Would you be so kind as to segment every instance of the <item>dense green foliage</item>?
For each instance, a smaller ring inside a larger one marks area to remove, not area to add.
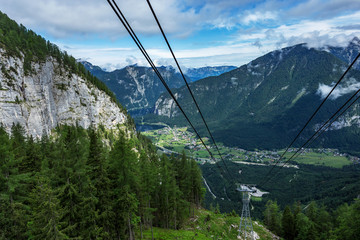
[[[320,207],[314,202],[312,202],[303,208],[297,203],[293,204],[290,208],[288,204],[283,211],[280,210],[276,202],[268,201],[264,213],[264,222],[270,230],[287,240],[306,240],[310,239],[315,240],[323,240],[334,239],[351,240],[359,238],[360,230],[359,226],[360,222],[360,200],[358,199],[350,205],[346,204],[341,205],[334,211],[328,211],[323,205]]]
[[[0,127],[0,239],[134,239],[135,232],[141,232],[154,226],[176,229],[180,227],[188,217],[194,215],[194,209],[200,205],[203,194],[201,173],[196,163],[184,155],[178,158],[163,156],[159,160],[154,147],[148,139],[138,135],[127,139],[121,132],[117,138],[112,132],[69,126],[61,126],[56,129],[52,137],[43,136],[38,142],[31,137],[24,136],[24,129],[19,125],[14,125],[10,136]]]
[[[338,168],[300,164],[299,169],[293,168],[283,168],[276,174],[278,167],[274,169],[272,179],[259,189],[270,193],[263,195],[262,201],[250,201],[254,208],[252,211],[252,216],[258,219],[262,219],[262,213],[266,207],[265,205],[268,200],[276,201],[281,208],[291,204],[295,201],[299,201],[302,204],[307,204],[312,201],[316,201],[320,205],[324,205],[330,209],[335,209],[344,203],[350,203],[360,194],[360,168],[359,164],[355,164]],[[221,212],[229,212],[235,209],[240,215],[241,207],[241,194],[235,190],[234,182],[244,183],[259,184],[270,170],[271,166],[260,166],[239,164],[227,161],[226,164],[233,177],[230,182],[227,172],[224,172],[225,167],[220,163],[220,168],[211,164],[205,164],[201,166],[203,175],[212,191],[217,197],[215,200],[207,191],[205,198],[205,206],[207,206],[219,204]],[[241,174],[238,173],[241,169]]]
[[[87,71],[83,65],[83,64],[77,62],[75,58],[62,51],[54,44],[47,41],[42,37],[31,30],[29,30],[22,25],[19,25],[14,21],[9,18],[4,13],[0,12],[0,47],[5,49],[7,55],[14,56],[21,58],[23,61],[24,74],[29,75],[35,72],[32,66],[32,62],[40,63],[44,62],[50,56],[54,58],[61,66],[65,67],[65,71],[71,74],[76,74],[84,78],[108,95],[109,95],[113,102],[118,103],[114,94],[114,93],[109,90],[104,83],[99,80]],[[3,67],[0,62],[3,72],[7,75]],[[121,109],[123,107],[119,104],[118,104]]]

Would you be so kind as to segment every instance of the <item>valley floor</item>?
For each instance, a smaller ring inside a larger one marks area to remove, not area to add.
[[[160,129],[152,130],[142,132],[145,136],[149,137],[158,148],[159,151],[166,154],[179,153],[183,151],[189,156],[195,159],[200,163],[211,162],[205,149],[193,133],[189,132],[186,127],[175,127],[171,128],[167,125]],[[345,153],[341,153],[336,149],[323,148],[313,149],[305,149],[295,160],[296,163],[303,164],[307,164],[340,168],[347,165],[360,162],[360,158]],[[257,150],[251,151],[235,147],[231,148],[218,143],[220,152],[224,159],[243,164],[264,165],[271,165],[278,161],[284,150],[275,150],[271,151],[265,150]],[[283,158],[285,162],[296,152],[297,148],[290,148]],[[210,143],[209,139],[205,137],[204,139],[209,148],[215,150]],[[288,164],[283,167],[290,167],[297,168],[299,167],[293,164]],[[214,157],[220,159],[220,156],[213,150]],[[281,163],[277,165],[281,166]]]

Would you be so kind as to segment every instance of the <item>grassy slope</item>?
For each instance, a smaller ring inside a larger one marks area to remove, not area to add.
[[[316,165],[321,166],[325,166],[337,168],[342,168],[343,166],[350,165],[351,161],[345,157],[343,156],[334,156],[330,154],[323,153],[319,153],[311,152],[312,153],[308,153],[299,156],[294,159],[297,163],[304,164]],[[291,157],[293,153],[286,153],[285,156],[287,159]]]
[[[189,219],[183,228],[179,230],[175,230],[158,228],[153,228],[154,234],[154,239],[184,239],[182,240],[191,239],[201,240],[220,239],[237,239],[238,229],[240,220],[240,216],[234,216],[223,214],[218,214],[202,209],[198,209],[195,214],[195,217]],[[267,240],[273,239],[271,233],[266,229],[262,226],[257,223],[253,222],[253,226],[254,230],[260,237],[260,239]],[[151,239],[151,230],[149,229],[144,232],[143,239]],[[138,231],[137,239],[141,237]]]
[[[346,165],[350,165],[352,163],[346,157],[338,156],[331,156],[324,154],[310,153],[305,156],[301,156],[297,157],[295,161],[299,163],[305,164],[320,165],[337,168],[341,168]]]

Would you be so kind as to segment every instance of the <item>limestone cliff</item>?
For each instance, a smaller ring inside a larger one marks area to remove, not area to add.
[[[24,56],[20,57],[10,56],[4,49],[0,48],[0,122],[9,132],[13,123],[20,123],[25,129],[28,134],[38,137],[44,133],[48,133],[59,124],[67,124],[72,125],[77,124],[87,129],[91,125],[96,125],[103,124],[105,128],[112,129],[125,123],[128,117],[110,97],[104,92],[95,87],[91,82],[80,76],[72,73],[52,57],[47,57],[46,60],[40,63],[36,62],[31,64],[32,72],[29,74],[25,74],[24,67]]]

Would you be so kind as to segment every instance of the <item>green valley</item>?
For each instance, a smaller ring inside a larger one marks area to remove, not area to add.
[[[188,131],[188,127],[170,127],[164,124],[162,129],[151,130],[143,132],[143,135],[149,137],[158,148],[159,152],[168,153],[181,154],[183,150],[189,156],[195,159],[199,162],[212,162],[207,151],[201,143],[192,132]],[[304,149],[300,155],[294,159],[293,164],[288,164],[288,166],[296,167],[296,163],[342,168],[344,166],[360,162],[360,158],[344,153],[340,153],[338,149],[320,148],[315,148],[313,149]],[[275,150],[271,151],[265,150],[257,150],[251,151],[235,147],[228,147],[218,143],[219,150],[223,158],[227,160],[242,164],[259,164],[272,165],[278,161],[284,150]],[[221,159],[215,148],[211,143],[210,138],[204,138],[205,143],[210,146],[210,149],[217,160]],[[297,148],[290,148],[283,158],[282,163],[288,159],[296,152]]]

